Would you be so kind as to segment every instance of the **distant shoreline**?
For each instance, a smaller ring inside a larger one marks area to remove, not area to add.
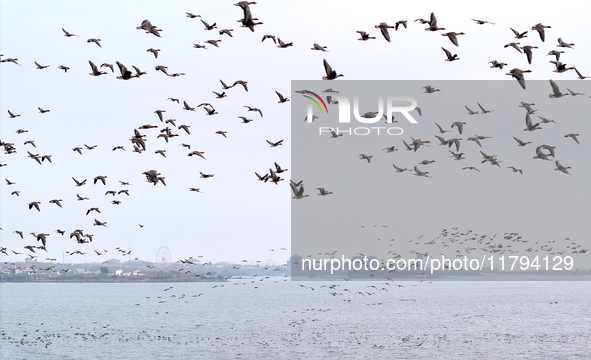
[[[0,279],[0,283],[152,283],[175,282],[226,282],[226,280],[213,278],[209,279],[189,279],[171,278],[169,279],[156,279],[152,280],[146,279]]]

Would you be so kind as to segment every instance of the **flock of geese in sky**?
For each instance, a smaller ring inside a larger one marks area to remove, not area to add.
[[[154,109],[154,114],[161,125],[146,124],[133,129],[130,139],[132,151],[139,154],[148,151],[146,132],[152,129],[159,129],[156,139],[163,145],[168,144],[175,138],[184,139],[191,137],[191,125],[177,123],[177,119],[165,119],[166,109]],[[443,127],[436,122],[439,145],[447,149],[452,159],[458,161],[466,159],[459,147],[464,143],[461,136],[471,126],[463,121],[454,121],[449,129]],[[20,135],[28,133],[27,129],[20,128],[15,131],[17,138],[9,140],[1,139],[0,144],[4,150],[4,159],[9,159],[11,154],[17,153],[17,147],[25,146],[28,158],[40,165],[52,164],[52,155],[38,153],[35,140],[22,141]],[[96,64],[89,59],[90,77],[109,76],[117,71],[117,80],[132,81],[148,74],[134,65],[129,68],[121,62]],[[80,245],[93,242],[93,235],[80,229],[66,231],[60,229],[46,232],[31,232],[32,237],[43,245],[25,245],[31,259],[35,258],[33,249],[45,249],[52,231],[68,237]],[[557,49],[548,52],[557,59],[551,62],[556,68],[554,73],[563,73],[573,69],[579,79],[586,79],[576,67],[560,62],[561,56],[566,51],[573,51],[574,44],[558,39]],[[557,171],[570,175],[571,167],[561,163],[556,157],[556,146],[545,144],[536,145],[534,159],[553,161]],[[536,114],[535,104],[522,102],[520,106],[525,110],[525,132],[531,132],[541,129],[542,124],[556,122]],[[522,44],[529,31],[509,30],[519,42],[506,43],[505,48],[511,48],[526,55],[524,61],[531,65],[537,46]],[[280,184],[287,169],[274,161],[268,172],[254,171],[253,178],[264,183]],[[242,1],[233,5],[242,9],[242,17],[237,20],[242,27],[254,32],[257,27],[264,24],[252,15],[250,7],[254,2]],[[195,112],[201,107],[207,116],[216,116],[218,112],[211,102],[203,102],[197,105],[189,101],[171,97],[166,100],[189,112]],[[489,136],[474,135],[465,139],[480,146],[481,163],[501,167],[501,160],[485,151],[483,145]],[[229,97],[228,91],[236,87],[248,93],[248,81],[238,79],[228,83],[220,79],[221,89],[212,92],[217,100]],[[407,20],[399,20],[392,25],[382,22],[375,26],[387,42],[392,42],[390,30],[401,31],[410,27]],[[24,203],[31,211],[44,211],[45,202],[61,208],[68,205],[68,199],[56,198],[42,201],[33,199]],[[207,22],[198,15],[186,11],[185,16],[190,19],[199,18],[206,32],[218,31],[219,35],[232,38],[234,29],[218,29],[218,22]],[[166,176],[155,169],[146,169],[142,175],[149,184],[167,186]],[[417,19],[413,22],[426,25],[425,30],[432,33],[447,30],[438,24],[435,14],[431,13],[429,20]],[[416,152],[430,144],[431,140],[412,138],[403,142],[406,151]],[[161,39],[163,30],[145,19],[136,29]],[[108,222],[99,218],[104,212],[97,206],[90,205],[85,216],[96,215],[92,227],[108,227]],[[245,113],[237,117],[245,124],[255,121],[245,116],[252,112],[257,119],[263,118],[263,110],[250,105],[243,105]],[[552,89],[549,98],[573,97],[580,94],[569,89],[565,93],[553,80],[549,80]],[[177,145],[188,149],[187,156],[207,161],[206,152],[202,149],[195,149],[193,145],[183,142]],[[434,175],[418,166],[427,166],[435,161],[426,159],[410,167],[416,176],[429,178]],[[264,34],[261,42],[272,42],[282,49],[297,46],[292,42],[286,42],[274,35]],[[507,74],[518,81],[521,88],[526,89],[524,74],[531,70],[514,67]],[[303,199],[310,196],[304,193],[303,181],[291,181],[290,184],[294,199]],[[322,80],[333,80],[345,76],[337,72],[325,58],[323,64],[325,74]],[[460,47],[460,36],[468,36],[463,32],[448,32],[440,34],[449,39],[453,46]],[[539,34],[539,41],[545,43],[547,30],[552,27],[539,23],[530,28]],[[21,196],[21,190],[11,190],[19,183],[6,178],[4,189],[12,188],[2,196]],[[2,66],[14,65],[29,66],[17,58],[0,56]],[[106,174],[97,174],[92,181],[95,186],[113,184]],[[180,77],[186,73],[168,71],[168,66],[158,65],[153,68],[169,77]],[[96,149],[98,144],[74,146],[71,150],[80,155]],[[495,110],[487,109],[478,103],[481,113],[465,105],[468,115],[488,114]],[[129,189],[107,189],[105,196],[130,195]],[[74,187],[83,188],[89,179],[71,176]],[[359,41],[368,41],[377,39],[367,31],[359,30]],[[446,61],[460,61],[458,56],[442,46]],[[283,139],[264,139],[270,148],[276,148],[283,145]],[[579,145],[581,138],[577,132],[562,135]],[[326,53],[330,47],[314,43],[310,50]],[[503,69],[508,63],[492,59],[491,68]],[[291,100],[276,90],[277,103],[285,104]],[[151,47],[145,51],[158,60],[161,49]],[[45,71],[51,66],[31,60],[36,70]],[[362,153],[356,156],[364,162],[371,163],[373,155]],[[86,42],[104,48],[100,38],[88,38]],[[7,109],[8,117],[14,120],[22,115],[13,109]],[[472,19],[479,26],[493,26],[496,24],[484,20]],[[516,146],[523,147],[531,143],[514,136]],[[167,158],[167,149],[152,149],[154,154]],[[333,195],[324,187],[317,187],[318,196]],[[232,135],[220,128],[214,134],[229,139]],[[199,171],[201,179],[212,179],[216,174]],[[443,91],[428,85],[423,88],[427,94]],[[63,37],[72,38],[80,36],[62,28]],[[219,48],[221,40],[208,40],[204,44]],[[512,165],[505,168],[523,175],[522,169]],[[396,172],[412,171],[407,168],[392,164]],[[395,145],[382,149],[388,154],[398,150]],[[55,67],[67,74],[71,67],[60,65]],[[88,197],[77,194],[76,202],[89,201]],[[113,152],[127,150],[123,144],[112,148]],[[190,187],[188,191],[202,194],[202,188]],[[463,170],[481,171],[476,166],[465,166]],[[46,114],[52,110],[38,107],[39,114]],[[123,200],[115,197],[110,204],[119,205]],[[22,239],[23,229],[12,229]],[[194,44],[194,48],[207,49],[206,45]],[[125,181],[119,181],[121,187],[132,185]],[[331,138],[338,138],[343,135],[333,132]],[[444,134],[455,132],[454,137],[446,138]],[[328,97],[328,104],[337,103]],[[536,115],[541,121],[532,120]],[[368,113],[369,118],[376,113]],[[2,162],[1,167],[9,165]]]
[[[166,145],[177,137],[183,140],[191,135],[191,125],[177,123],[177,119],[165,119],[165,109],[156,109],[154,112],[162,125],[144,124],[134,129],[130,139],[132,151],[139,154],[148,151],[148,137],[145,132],[154,129],[160,129],[156,139]],[[131,64],[132,71],[122,62],[96,64],[89,59],[90,73],[91,77],[108,76],[118,70],[117,80],[133,81],[148,73]],[[288,169],[274,162],[267,173],[252,172],[260,182],[279,184]],[[219,115],[211,102],[204,102],[197,105],[190,104],[190,101],[171,97],[166,100],[181,105],[183,110],[193,112],[202,107],[207,116]],[[239,20],[241,26],[249,29],[254,32],[255,26],[263,24],[252,17],[249,5],[257,3],[244,1],[234,4],[241,8],[243,17]],[[36,250],[47,250],[48,241],[51,231],[38,233],[34,232],[29,233],[42,245],[26,245],[28,259],[37,259]],[[228,84],[220,80],[221,90],[212,91],[216,99],[228,98],[228,91],[237,86],[248,93],[248,81],[238,79]],[[92,243],[94,235],[80,229],[68,232],[57,228],[56,233],[62,236],[68,236],[79,244]],[[34,140],[27,140],[22,145],[31,147],[27,150],[28,157],[40,165],[52,162],[52,155],[36,153],[37,146]],[[150,169],[143,172],[146,182],[155,185],[167,186],[166,176],[157,170]],[[262,119],[264,115],[262,109],[249,105],[243,105],[246,114],[237,116],[244,125],[256,121],[244,115],[251,113]],[[146,19],[136,28],[161,39],[162,30]],[[205,150],[193,149],[191,144],[187,141],[177,145],[188,150],[187,156],[207,161]],[[3,148],[5,155],[17,154],[18,142],[1,140],[0,144]],[[165,65],[157,65],[154,69],[169,77],[178,77],[186,74],[181,72],[171,73]],[[95,151],[99,144],[90,145],[72,147],[73,152],[82,155],[87,151]],[[40,212],[44,209],[43,201],[34,200],[26,203],[28,209]],[[92,184],[106,186],[110,183],[107,175],[100,174],[93,178]],[[128,189],[110,190],[105,191],[105,196],[131,195]],[[18,58],[0,56],[0,61],[4,64],[13,64],[22,66]],[[276,148],[283,145],[284,139],[265,139],[270,148]],[[58,198],[47,201],[63,209],[69,201]],[[270,38],[282,48],[293,46],[272,35],[262,39]],[[88,180],[71,176],[75,186],[83,189]],[[90,206],[86,212],[86,216],[94,213],[98,216],[105,214],[96,206]],[[217,23],[209,23],[201,19],[205,32],[217,29]],[[95,218],[92,227],[107,227],[109,222]],[[98,38],[90,38],[86,41],[103,49],[102,39]],[[279,104],[286,104],[290,100],[279,92],[275,91]],[[224,138],[232,138],[225,129],[216,130],[214,134]],[[161,50],[153,47],[145,50],[157,59]],[[201,180],[213,178],[216,174],[199,171]],[[233,29],[219,29],[219,34],[233,37]],[[167,149],[153,149],[155,154],[167,158]],[[63,35],[68,38],[80,37],[62,27]],[[9,119],[21,118],[21,114],[8,109]],[[37,70],[44,70],[51,67],[34,61]],[[6,186],[13,188],[18,186],[18,182],[6,179]],[[126,146],[117,144],[111,151],[127,151]],[[188,192],[203,193],[200,187],[189,187]],[[71,67],[61,65],[56,68],[67,74]],[[204,43],[217,47],[220,40],[209,40]],[[12,232],[24,240],[23,230],[17,229]],[[9,195],[21,197],[21,190],[14,189]],[[186,17],[192,19],[202,17],[186,11]],[[48,114],[52,110],[39,107],[39,114]],[[120,198],[111,200],[111,205],[119,205],[123,202]],[[91,198],[77,194],[78,203]],[[22,135],[30,132],[26,129],[17,129],[16,134]],[[129,181],[119,181],[120,186],[131,186]],[[87,253],[78,251],[67,251],[70,255]],[[207,49],[204,45],[194,44],[195,48]],[[12,250],[13,255],[22,255],[18,250]],[[107,250],[95,251],[99,255],[105,254]],[[7,248],[3,247],[1,253],[8,255]],[[129,252],[121,252],[124,257]],[[2,162],[2,167],[9,165]]]
[[[460,152],[461,136],[467,123],[463,121],[453,121],[449,130],[434,122],[439,132],[435,136],[438,140],[439,145],[446,147],[452,159],[458,161],[466,159],[464,152]],[[531,132],[542,129],[541,124],[556,123],[558,122],[536,114],[535,104],[522,101],[518,106],[525,110],[525,126],[524,131]],[[576,67],[567,65],[559,61],[565,49],[574,49],[575,44],[566,42],[559,38],[556,47],[563,50],[552,49],[547,55],[555,57],[556,61],[549,61],[557,68],[552,72],[561,73],[573,70],[581,80],[588,78],[582,75]],[[535,147],[535,154],[534,159],[553,161],[555,165],[555,170],[571,176],[570,167],[562,164],[555,157],[555,146],[542,144]],[[407,20],[399,20],[392,26],[384,22],[375,26],[387,42],[391,42],[390,29],[397,31],[403,27],[407,29]],[[548,96],[554,99],[569,96],[586,95],[567,88],[564,92],[553,79],[549,79],[551,90]],[[432,178],[428,171],[421,170],[418,166],[432,164],[435,160],[424,160],[409,169],[392,164],[396,172],[414,171],[415,176]],[[510,42],[503,47],[512,47],[520,53],[525,54],[528,65],[532,63],[534,49],[539,46],[527,45],[520,46],[520,42]],[[410,141],[403,140],[405,150],[415,152],[423,146],[429,148],[430,140],[416,139],[411,137]],[[519,68],[513,68],[506,74],[517,80],[520,88],[527,89],[524,74],[532,71]],[[436,15],[432,12],[429,20],[420,18],[413,21],[427,25],[426,31],[434,32],[446,29],[438,26]],[[497,155],[490,155],[480,150],[482,158],[480,162],[501,167],[501,161],[497,159]],[[344,76],[336,72],[324,58],[325,73],[324,80],[331,80]],[[537,23],[530,29],[538,33],[540,42],[544,43],[546,39],[546,30],[552,27]],[[448,32],[440,35],[447,37],[456,48],[460,46],[458,39],[458,35],[465,35],[465,32]],[[465,105],[468,115],[485,115],[494,111],[477,104],[481,111],[476,111]],[[303,193],[303,186],[297,186],[292,182],[293,199],[302,199],[309,196]],[[484,140],[492,137],[476,135],[467,137],[466,141],[472,141],[482,148]],[[441,47],[446,55],[446,61],[453,61],[460,60],[457,54],[452,54],[448,49]],[[360,35],[359,42],[377,39],[365,31],[357,31]],[[520,32],[510,27],[516,39],[523,39],[528,37],[528,31]],[[425,94],[433,94],[442,90],[426,84],[423,88]],[[501,69],[509,64],[496,60],[492,60],[489,67]],[[575,143],[580,145],[578,133],[569,133],[562,135],[566,138],[571,138]],[[371,163],[373,156],[363,153],[356,155],[359,159]],[[523,141],[516,136],[512,136],[521,148],[533,142]],[[455,126],[459,136],[444,139],[444,133],[453,132]],[[523,174],[523,170],[512,165],[504,167],[516,173]],[[484,20],[472,19],[477,25],[496,24]],[[374,118],[378,112],[367,112],[361,117]],[[382,150],[390,153],[399,150],[394,146],[390,146]],[[476,166],[466,166],[461,169],[481,172]],[[338,104],[330,95],[326,97],[328,105]],[[338,138],[343,135],[331,129],[331,138]],[[323,93],[338,93],[338,91],[328,88]],[[313,50],[327,51],[323,48],[315,44]],[[383,118],[388,123],[397,122],[390,119]],[[417,112],[422,115],[421,108],[417,107]],[[540,121],[531,120],[535,115]],[[322,191],[317,195],[325,195]]]
[[[226,313],[229,289],[249,288],[263,292],[268,283],[278,284],[287,281],[287,275],[279,273],[287,270],[286,265],[271,267],[261,267],[258,259],[250,277],[224,277],[230,282],[191,284],[192,293],[180,289],[184,285],[167,284],[146,296],[137,294],[120,299],[122,305],[133,305],[131,309],[122,307],[128,319],[145,319],[157,315],[162,324],[153,328],[138,329],[138,324],[104,322],[88,318],[71,316],[65,320],[62,330],[50,331],[49,319],[46,323],[19,322],[11,329],[3,329],[0,334],[3,342],[20,350],[26,346],[44,348],[59,344],[56,348],[71,348],[72,344],[89,343],[102,341],[110,347],[114,343],[129,345],[146,341],[173,346],[179,351],[184,350],[179,346],[197,342],[202,347],[214,348],[224,354],[236,350],[234,357],[254,357],[280,351],[289,346],[307,346],[318,350],[316,356],[329,345],[332,353],[336,343],[348,345],[355,344],[355,349],[369,349],[367,353],[384,355],[385,351],[402,348],[412,351],[419,351],[455,345],[450,351],[457,351],[461,341],[469,337],[465,333],[455,334],[447,329],[439,331],[407,330],[402,326],[393,331],[384,331],[377,335],[374,328],[370,334],[366,323],[358,330],[351,331],[342,323],[333,322],[336,315],[357,310],[362,306],[370,306],[380,310],[373,314],[382,314],[381,310],[394,301],[400,304],[399,311],[407,311],[412,314],[418,313],[417,302],[410,291],[415,287],[433,283],[417,278],[427,274],[418,274],[414,283],[397,284],[399,278],[395,271],[370,271],[369,277],[379,281],[364,283],[342,283],[338,284],[323,282],[294,285],[299,292],[305,291],[312,301],[299,303],[293,302],[286,306],[274,308],[271,312],[287,309],[272,325],[289,325],[281,331],[271,325],[272,332],[268,340],[265,333],[259,334],[255,331],[238,333],[244,329],[254,329],[265,324],[255,317],[261,315],[259,307],[248,308],[228,325],[220,325],[215,321],[235,315]],[[16,160],[21,160],[35,169],[45,169],[64,159],[58,155],[47,154],[40,139],[27,138],[41,134],[38,129],[26,129],[18,121],[37,116],[44,119],[57,113],[58,109],[33,104],[29,113],[24,109],[6,108],[3,130],[10,128],[10,132],[3,132],[0,146],[4,152],[0,165],[4,180],[1,185],[0,198],[16,200],[23,211],[34,216],[55,211],[62,211],[79,208],[77,212],[71,211],[70,216],[81,216],[80,227],[74,229],[56,228],[36,229],[32,220],[29,228],[17,228],[10,224],[2,224],[0,253],[5,265],[12,265],[14,269],[51,273],[63,275],[74,271],[65,266],[55,253],[51,253],[53,244],[60,242],[69,242],[74,249],[66,251],[65,259],[85,260],[96,255],[102,259],[115,253],[119,256],[131,258],[132,250],[123,244],[112,250],[101,242],[114,227],[116,209],[124,208],[127,200],[134,197],[139,191],[137,182],[146,181],[148,191],[168,189],[177,185],[175,179],[156,165],[140,169],[136,178],[119,180],[112,173],[97,171],[91,174],[82,175],[74,170],[65,176],[73,196],[64,194],[38,198],[31,197],[34,192],[21,187],[23,174],[13,169],[20,166]],[[209,196],[207,185],[217,182],[222,176],[204,166],[215,162],[213,152],[196,144],[195,137],[202,131],[198,123],[168,117],[167,112],[178,110],[184,114],[196,113],[218,121],[219,127],[207,134],[214,139],[225,142],[231,142],[236,134],[223,126],[229,124],[224,120],[233,121],[248,130],[269,117],[269,108],[255,104],[240,104],[240,113],[226,114],[222,105],[218,107],[219,101],[229,101],[235,93],[245,94],[254,89],[256,79],[247,81],[243,79],[220,79],[219,88],[207,93],[212,98],[199,101],[172,97],[161,100],[168,106],[152,104],[148,115],[152,118],[142,125],[129,128],[124,138],[130,142],[113,146],[76,139],[77,143],[62,142],[69,156],[78,159],[102,151],[117,156],[125,154],[136,157],[141,155],[151,161],[169,161],[182,150],[182,157],[175,158],[189,163],[198,169],[194,185],[182,190],[184,195],[198,199]],[[482,100],[474,104],[465,104],[456,118],[448,123],[434,121],[432,137],[423,139],[415,135],[409,138],[396,137],[401,143],[399,149],[397,144],[380,145],[370,150],[356,151],[347,155],[355,167],[372,168],[383,158],[394,159],[392,177],[405,176],[397,173],[414,174],[409,178],[432,183],[437,176],[436,171],[425,171],[437,161],[426,157],[404,166],[400,164],[405,158],[421,156],[426,152],[426,148],[440,149],[449,163],[466,165],[459,168],[472,172],[475,177],[486,166],[491,169],[501,169],[510,177],[527,174],[529,169],[499,158],[489,146],[491,136],[476,134],[475,123],[462,120],[460,116],[482,119],[485,115],[489,119],[496,115],[488,103]],[[521,254],[536,256],[575,256],[588,253],[588,245],[576,239],[566,238],[559,240],[532,240],[517,232],[509,232],[490,235],[474,230],[455,227],[446,228],[434,237],[423,235],[410,239],[396,239],[386,225],[361,225],[364,238],[359,242],[360,246],[369,245],[356,256],[378,256],[383,267],[387,259],[403,259],[443,255],[458,259],[482,253],[496,256]],[[291,49],[303,46],[308,51],[321,56],[311,77],[318,80],[322,79],[335,88],[327,88],[324,93],[338,93],[339,78],[348,78],[331,66],[341,67],[337,59],[329,59],[331,44],[308,43],[302,44],[283,40],[277,35],[259,33],[264,27],[264,22],[251,13],[251,6],[258,4],[253,1],[241,1],[233,5],[240,9],[241,17],[235,21],[241,29],[226,27],[198,14],[183,11],[178,14],[179,20],[198,24],[201,34],[219,34],[219,39],[212,39],[187,45],[190,50],[199,54],[211,54],[207,50],[224,49],[239,31],[243,31],[256,39],[255,45],[269,47],[281,55],[290,53]],[[541,143],[534,137],[546,128],[558,127],[561,120],[548,119],[538,112],[539,105],[530,102],[523,101],[511,105],[523,109],[523,116],[517,121],[524,126],[522,135],[514,134],[507,135],[512,147],[520,150],[529,151],[532,161],[551,165],[554,170],[549,172],[566,180],[577,179],[577,166],[568,159],[558,159],[562,147],[581,148],[585,145],[586,135],[575,128],[558,134],[555,143]],[[38,59],[20,59],[11,54],[0,56],[0,63],[6,72],[11,67],[21,66],[34,72],[57,68],[59,76],[75,76],[76,67],[85,69],[83,75],[88,79],[112,77],[117,85],[124,81],[138,81],[142,77],[158,76],[167,80],[186,76],[192,69],[180,72],[159,64],[145,71],[127,61],[115,61],[105,62],[85,58],[83,64],[70,64],[49,65]],[[367,45],[366,41],[393,42],[394,32],[412,31],[417,25],[426,31],[419,29],[420,33],[429,36],[441,34],[435,38],[446,43],[441,48],[441,58],[434,59],[447,66],[454,61],[467,62],[470,56],[452,50],[461,48],[462,41],[471,34],[467,31],[450,31],[447,24],[439,23],[433,12],[428,19],[420,18],[413,21],[399,20],[390,23],[376,21],[370,29],[352,29],[348,35],[352,43]],[[554,40],[556,28],[541,23],[530,26],[516,26],[506,29],[507,43],[499,50],[499,54],[516,51],[523,55],[523,65],[515,66],[497,58],[484,65],[491,72],[505,69],[516,89],[527,89],[526,76],[533,71],[525,68],[534,61],[539,61],[539,54],[551,35]],[[248,169],[249,178],[237,180],[237,186],[242,186],[249,181],[266,189],[280,189],[284,186],[287,193],[287,175],[294,171],[280,160],[274,161],[288,138],[282,136],[266,137],[264,133],[256,139],[273,157],[263,169]],[[306,188],[318,191],[313,193],[305,193],[304,180],[308,186],[315,179],[289,179],[292,200],[300,200],[292,204],[305,206],[307,201],[329,201],[341,196],[333,184],[315,184]],[[486,322],[486,330],[480,337],[474,336],[474,341],[494,343],[518,340],[529,343],[550,342],[561,343],[586,341],[589,336],[585,334],[573,340],[551,335],[543,338],[529,333],[514,335],[489,331],[490,323]],[[560,37],[547,54],[554,60],[549,61],[553,70],[548,72],[560,76],[564,73],[571,74],[582,80],[587,78],[573,65],[567,65],[569,52],[574,51],[575,44],[569,42],[567,37]],[[212,280],[217,274],[212,262],[202,261],[203,255],[194,257],[184,253],[183,257],[170,266],[180,273],[184,273],[186,277]],[[206,318],[180,322],[177,311],[185,306],[188,313],[200,305],[201,309],[212,304],[218,307],[211,313],[220,318],[208,324]],[[166,30],[160,28],[147,19],[140,22],[142,15],[129,31],[140,31],[156,43],[166,41]],[[561,86],[550,78],[548,96],[550,103],[562,98],[583,98],[583,94]],[[476,330],[482,318],[489,319],[490,312],[483,314],[457,314],[445,325],[464,326],[469,318]],[[287,109],[290,94],[271,89],[264,100],[268,107],[275,106]],[[82,44],[96,51],[105,51],[109,46],[107,39],[96,37],[83,38]],[[312,297],[320,293],[326,298],[335,299],[339,306],[302,309],[317,299]],[[73,42],[82,35],[81,29],[58,28],[54,29],[64,41]],[[312,258],[317,262],[327,258],[340,258],[341,253],[327,249],[326,251],[303,255],[303,259]],[[167,51],[163,44],[162,49],[156,46],[148,48],[142,55],[157,63]],[[425,96],[438,96],[449,90],[426,84],[420,91]],[[344,135],[333,129],[324,140],[331,145],[344,139]],[[496,23],[478,19],[471,19],[473,27],[500,28]],[[280,256],[288,253],[288,248],[278,245],[267,252],[279,252]],[[132,224],[136,231],[150,231],[148,223]],[[328,106],[339,104],[330,96],[324,96]],[[432,115],[417,107],[417,113],[425,119]],[[186,331],[177,327],[176,323],[190,324],[191,328]],[[158,211],[168,211],[174,207],[162,204]],[[366,112],[363,117],[374,118],[378,112]],[[342,281],[356,280],[353,276],[343,276]],[[245,353],[245,349],[258,352],[255,356]],[[239,300],[241,305],[248,304],[249,298]],[[145,271],[150,272],[156,265],[150,264]],[[398,122],[393,119],[385,119],[387,124]],[[27,262],[21,263],[15,259],[25,258]],[[143,236],[132,234],[137,239],[143,240]],[[326,327],[319,331],[316,323]],[[234,266],[233,270],[240,271],[240,266]],[[291,120],[300,124],[301,118]],[[284,314],[292,309],[294,314]],[[550,302],[552,307],[558,302]],[[385,340],[380,343],[374,339]],[[300,266],[296,262],[291,266]],[[220,331],[220,337],[214,331]],[[336,277],[330,280],[341,280]]]

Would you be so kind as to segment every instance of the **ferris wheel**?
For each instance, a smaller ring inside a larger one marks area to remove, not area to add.
[[[162,269],[166,267],[170,264],[171,264],[171,253],[169,249],[165,246],[161,246],[158,250],[156,255],[156,259],[155,263],[158,265],[159,269]]]

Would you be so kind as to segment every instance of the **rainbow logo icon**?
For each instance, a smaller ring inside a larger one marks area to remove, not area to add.
[[[324,107],[324,109],[326,112],[326,114],[328,114],[328,110],[326,105],[324,101],[320,96],[313,92],[306,90],[299,90],[301,91],[296,91],[296,93],[303,94],[301,95],[311,100],[317,105],[321,112],[323,114],[323,110],[320,104],[316,99],[317,99],[321,102]],[[309,95],[313,95],[315,97],[313,97]]]

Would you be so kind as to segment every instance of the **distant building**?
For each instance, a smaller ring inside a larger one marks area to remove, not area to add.
[[[289,261],[288,262],[288,267],[291,267],[301,269],[302,263],[302,258],[300,255],[294,254],[296,255],[291,256]]]

